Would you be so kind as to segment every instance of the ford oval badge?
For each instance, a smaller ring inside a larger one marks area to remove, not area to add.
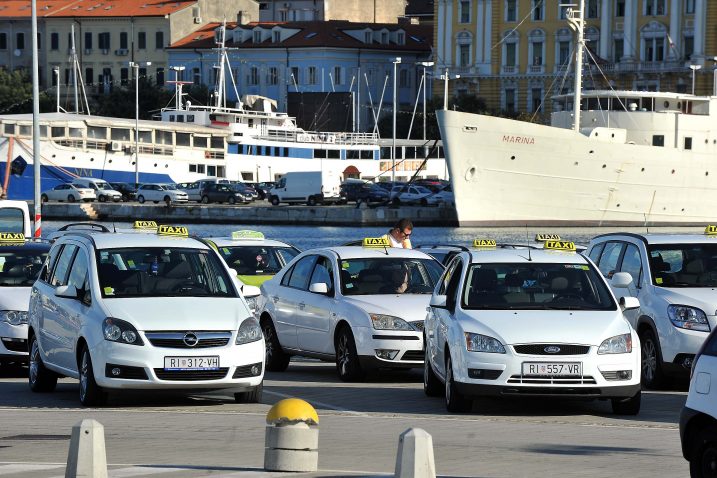
[[[548,346],[547,345],[544,349],[545,352],[549,354],[555,354],[560,352],[561,351],[560,347],[552,345]]]

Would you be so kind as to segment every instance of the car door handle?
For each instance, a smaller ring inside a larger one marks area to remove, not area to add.
[[[299,308],[303,310],[305,307],[305,303],[301,302],[303,303],[300,303],[298,304]]]
[[[278,302],[279,298],[278,296],[272,296],[272,299],[274,303]]]

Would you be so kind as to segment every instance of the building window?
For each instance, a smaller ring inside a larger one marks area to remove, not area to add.
[[[64,72],[65,82],[64,84],[66,85],[70,85],[71,72],[72,70],[68,68],[65,68]]]
[[[624,49],[624,40],[622,39],[615,39],[613,45],[613,62],[618,63],[621,59],[623,55]]]
[[[201,73],[200,68],[196,67],[195,66],[192,70],[192,81],[194,85],[200,85],[201,83]]]
[[[368,44],[372,43],[373,37],[372,32],[368,31],[370,32],[364,32],[364,43]]]
[[[459,14],[460,19],[460,23],[470,23],[470,1],[466,0],[461,0],[459,6],[460,11]]]
[[[259,69],[256,67],[251,67],[250,69],[249,82],[250,85],[255,86],[259,84]]]
[[[280,10],[279,13],[280,21],[283,22],[287,22],[288,20],[288,11],[286,10]]]
[[[38,32],[37,35],[37,49],[40,50],[42,49],[41,35],[42,34]],[[41,75],[38,75],[38,77],[41,77]]]
[[[341,85],[343,84],[343,80],[342,78],[343,74],[342,67],[336,66],[334,69],[333,76],[334,76],[333,80],[336,86],[337,85]]]
[[[126,85],[128,84],[129,74],[129,69],[125,67],[124,67],[120,69],[120,77],[121,83],[122,85]]]
[[[533,58],[532,65],[537,66],[543,66],[543,42],[538,41],[532,43],[533,54]]]
[[[664,135],[653,135],[652,140],[652,145],[655,146],[664,147]]]
[[[301,70],[297,67],[291,67],[291,75],[292,79],[291,82],[297,86],[300,82],[300,76],[299,71]]]
[[[53,32],[52,34],[51,32],[51,39],[50,44],[51,50],[55,51],[59,50],[59,35],[57,32]]]
[[[86,68],[85,71],[85,83],[89,85],[91,85],[92,84],[94,79],[93,74],[93,68]]]
[[[157,85],[160,86],[164,86],[165,82],[165,71],[163,67],[159,67],[156,71],[156,77]]]
[[[644,53],[644,61],[649,62],[655,62],[664,61],[665,57],[665,39],[662,37],[655,38],[645,38],[644,41],[645,46]]]
[[[505,98],[505,110],[512,113],[516,111],[516,88],[507,88],[504,90]]]
[[[559,41],[559,64],[566,66],[570,61],[570,41]]]
[[[108,32],[103,32],[98,35],[98,47],[103,50],[109,50],[110,48],[110,33]]]
[[[683,40],[684,59],[689,60],[694,52],[694,37],[692,36],[685,36]]]
[[[406,88],[410,87],[410,78],[409,71],[405,69],[401,69],[399,72],[399,87],[404,88]]]
[[[163,31],[158,31],[155,33],[155,37],[156,49],[163,49],[165,45],[164,44],[164,35]]]
[[[615,7],[615,17],[624,17],[625,15],[625,0],[616,0]]]
[[[506,51],[505,66],[517,66],[517,43],[506,43]]]
[[[507,22],[513,22],[517,21],[517,0],[505,0],[505,18]]]
[[[564,20],[567,19],[567,14],[570,7],[568,6],[563,5],[559,5],[559,18]]]
[[[6,50],[7,48],[7,34],[5,33],[0,33],[0,50]]]
[[[276,67],[270,67],[268,71],[268,84],[273,86],[278,84],[278,68]]]
[[[692,137],[684,137],[684,149],[687,150],[691,150],[692,148]]]
[[[138,49],[142,50],[147,48],[146,47],[146,32],[139,32],[138,35]]]
[[[85,32],[84,37],[84,47],[86,50],[90,50],[93,48],[92,41],[92,33],[90,32]]]
[[[644,5],[645,3],[645,15],[650,16],[654,16],[665,15],[665,0],[645,0]]]
[[[317,84],[317,68],[312,66],[308,68],[308,79],[307,83],[310,85],[314,85]]]
[[[276,43],[280,43],[281,41],[281,32],[279,31],[274,31],[273,34],[273,42]]]
[[[257,30],[253,32],[253,42],[256,43],[261,43],[262,39],[262,36],[261,31]]]
[[[23,32],[18,32],[16,35],[16,49],[20,50],[24,50],[25,48],[25,36]]]
[[[694,14],[695,12],[695,0],[685,0],[685,13],[688,14]]]
[[[141,78],[147,78],[147,68],[145,67],[140,67],[138,70],[138,77]]]
[[[127,50],[128,48],[128,36],[127,32],[121,32],[120,35],[120,49],[124,49]]]
[[[531,90],[532,110],[530,111],[537,112],[542,111],[542,100],[543,92],[541,88],[534,88]]]
[[[458,44],[459,60],[459,66],[464,67],[469,66],[470,62],[470,45],[466,44]]]
[[[599,4],[598,0],[588,0],[586,1],[587,13],[587,18],[598,18],[599,16]]]
[[[389,42],[389,37],[388,32],[382,32],[381,35],[381,44],[388,44]]]
[[[402,45],[406,44],[405,43],[405,33],[403,32],[398,32],[397,35],[397,44]]]
[[[540,21],[544,20],[544,7],[543,0],[532,0],[532,19],[535,21]]]

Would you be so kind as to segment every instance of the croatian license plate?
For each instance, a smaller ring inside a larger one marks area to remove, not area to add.
[[[164,357],[164,369],[169,371],[192,370],[219,370],[219,356],[176,356],[174,357]]]
[[[522,372],[523,376],[582,376],[582,363],[560,363],[538,362],[524,362],[522,365]]]

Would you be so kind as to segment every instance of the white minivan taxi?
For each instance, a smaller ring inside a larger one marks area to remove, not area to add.
[[[574,244],[564,241],[547,241],[545,249],[486,247],[469,252],[461,252],[451,261],[434,292],[425,324],[426,357],[424,372],[424,391],[430,396],[445,394],[447,410],[455,412],[470,411],[473,399],[482,396],[559,396],[589,399],[611,399],[614,413],[637,414],[641,405],[639,337],[623,315],[624,310],[639,307],[639,302],[633,297],[616,299],[604,280],[590,260],[574,252]],[[617,277],[625,285],[632,280],[627,273]]]
[[[243,298],[232,274],[212,248],[200,240],[161,234],[186,235],[186,228],[159,226],[159,234],[110,233],[93,231],[67,232],[56,240],[31,294],[28,316],[28,339],[30,352],[29,386],[34,393],[54,391],[58,377],[65,376],[80,379],[79,397],[83,406],[103,405],[108,391],[127,389],[230,390],[239,402],[256,402],[261,398],[264,367],[264,343],[260,327]]]

